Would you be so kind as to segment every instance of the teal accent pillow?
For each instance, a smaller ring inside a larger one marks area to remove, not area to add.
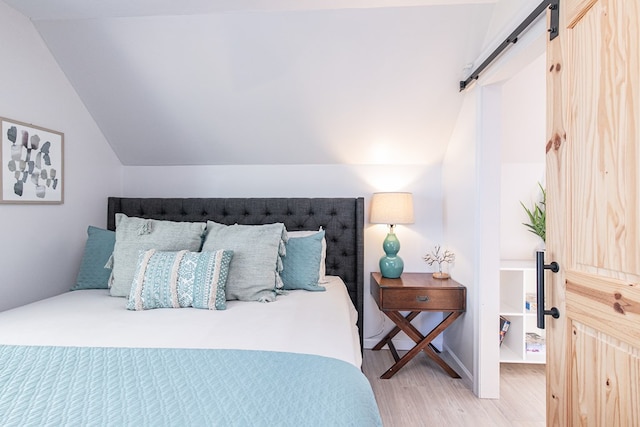
[[[92,226],[87,227],[87,239],[79,271],[77,276],[76,283],[71,290],[92,289],[107,289],[109,278],[111,273],[111,269],[105,267],[114,249],[115,239],[115,232]]]
[[[138,259],[138,251],[143,250],[155,249],[161,251],[173,251],[186,250],[194,252],[199,251],[202,243],[202,237],[206,224],[202,223],[164,221],[132,217],[119,213],[116,216],[116,238],[113,256],[113,268],[110,280],[110,292],[111,296],[128,297],[130,293],[132,280],[135,273]]]
[[[226,299],[225,290],[228,274],[229,264],[233,255],[232,251],[222,250],[211,252],[190,252],[185,250],[174,252],[165,252],[153,249],[139,252],[136,270],[132,283],[127,306],[128,310],[141,310],[159,308],[172,308],[191,307],[215,310],[226,310]]]
[[[308,236],[302,237],[290,237],[285,245],[286,249],[286,254],[283,258],[283,268],[281,275],[285,290],[289,290],[302,289],[310,291],[325,291],[324,287],[318,285],[320,277],[319,271],[322,257],[322,243],[325,234],[324,230]]]
[[[282,263],[281,256],[285,254],[286,230],[283,223],[259,225],[225,225],[208,221],[205,240],[202,251],[212,251],[225,249],[234,251],[233,260],[230,265],[226,291],[227,300],[255,301],[266,302],[274,301],[277,294],[282,292],[282,283],[279,273],[282,269]]]
[[[318,283],[322,284],[324,283],[328,283],[326,276],[326,233],[325,237],[322,241],[322,252],[320,264],[319,275],[319,279]],[[307,231],[291,231],[287,230],[288,238],[305,237],[315,234],[319,231],[323,231],[323,227],[320,227],[319,230]]]

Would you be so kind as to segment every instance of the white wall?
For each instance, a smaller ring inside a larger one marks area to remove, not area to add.
[[[372,348],[391,327],[391,323],[377,309],[369,293],[369,276],[371,271],[379,271],[378,260],[383,255],[382,242],[387,232],[386,226],[369,224],[369,203],[372,193],[378,191],[411,191],[414,196],[415,224],[398,226],[396,232],[401,243],[400,255],[405,263],[405,271],[422,272],[431,271],[421,257],[442,239],[442,199],[440,166],[414,165],[391,166],[379,165],[258,165],[254,166],[185,166],[163,167],[123,167],[124,196],[140,197],[365,197],[365,312],[364,325],[365,347]],[[424,316],[415,320],[424,328],[433,323],[438,316]],[[399,336],[399,348],[405,348],[408,343]]]
[[[66,291],[74,283],[86,237],[86,229],[89,224],[106,226],[106,196],[120,193],[120,164],[99,130],[54,60],[30,21],[0,1],[0,50],[2,54],[2,65],[0,69],[0,116],[64,132],[64,205],[0,205],[0,296],[0,311]]]
[[[501,88],[502,102],[502,149],[500,227],[500,257],[504,260],[520,260],[533,259],[535,250],[543,241],[529,231],[521,224],[530,222],[519,201],[530,208],[543,197],[537,183],[544,185],[545,164],[546,94],[546,56],[543,54],[504,83]]]
[[[495,136],[496,128],[484,126],[483,115],[487,110],[499,108],[496,91],[476,87],[464,95],[465,99],[458,120],[456,128],[449,145],[443,166],[444,241],[456,254],[455,268],[451,272],[452,277],[467,287],[467,312],[444,333],[446,350],[455,355],[464,372],[464,376],[472,381],[474,391],[479,397],[497,398],[499,390],[499,365],[495,363],[488,369],[484,366],[487,362],[498,358],[497,334],[493,340],[492,335],[486,336],[486,330],[482,327],[487,318],[498,312],[498,297],[481,292],[486,283],[496,282],[499,278],[498,240],[495,232],[499,224],[499,177],[495,171],[499,169],[499,141]]]
[[[445,331],[446,346],[456,354],[467,375],[473,377],[474,373],[473,362],[475,305],[474,304],[476,288],[474,284],[477,276],[476,271],[478,266],[477,247],[476,213],[478,208],[477,189],[477,149],[478,103],[480,102],[474,90],[463,96],[465,97],[455,130],[450,141],[443,165],[443,190],[444,198],[443,239],[445,243],[456,255],[455,264],[450,273],[453,278],[467,287],[467,312]]]

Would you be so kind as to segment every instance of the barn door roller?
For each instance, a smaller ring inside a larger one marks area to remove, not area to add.
[[[486,68],[508,47],[512,44],[517,43],[519,37],[545,10],[549,9],[550,13],[549,26],[548,30],[549,34],[549,40],[553,40],[559,34],[559,0],[543,0],[538,6],[487,58],[471,73],[467,79],[459,82],[459,92],[464,91],[473,81],[478,79],[481,72]]]

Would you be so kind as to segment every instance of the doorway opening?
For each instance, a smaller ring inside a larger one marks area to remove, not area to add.
[[[546,359],[545,331],[536,327],[536,285],[535,252],[544,248],[544,240],[524,225],[532,222],[524,207],[535,212],[535,205],[544,210],[546,123],[546,55],[542,53],[501,85],[500,98],[501,125],[500,210],[500,327],[501,331],[500,358],[500,376],[517,378],[523,388],[518,392],[527,394],[526,403],[520,410],[532,412],[528,417],[545,419],[546,387],[546,375],[544,366]],[[509,382],[501,381],[501,394],[514,392],[504,389]]]

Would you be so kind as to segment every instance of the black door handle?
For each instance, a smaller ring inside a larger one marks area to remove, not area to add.
[[[544,264],[544,259],[545,251],[536,251],[536,272],[537,278],[536,282],[537,288],[537,327],[540,329],[545,329],[545,315],[551,315],[552,317],[557,319],[559,316],[559,310],[555,307],[553,307],[549,310],[545,310],[545,295],[544,276],[545,270],[550,270],[554,273],[559,272],[559,266],[557,262],[553,262],[549,264]]]

